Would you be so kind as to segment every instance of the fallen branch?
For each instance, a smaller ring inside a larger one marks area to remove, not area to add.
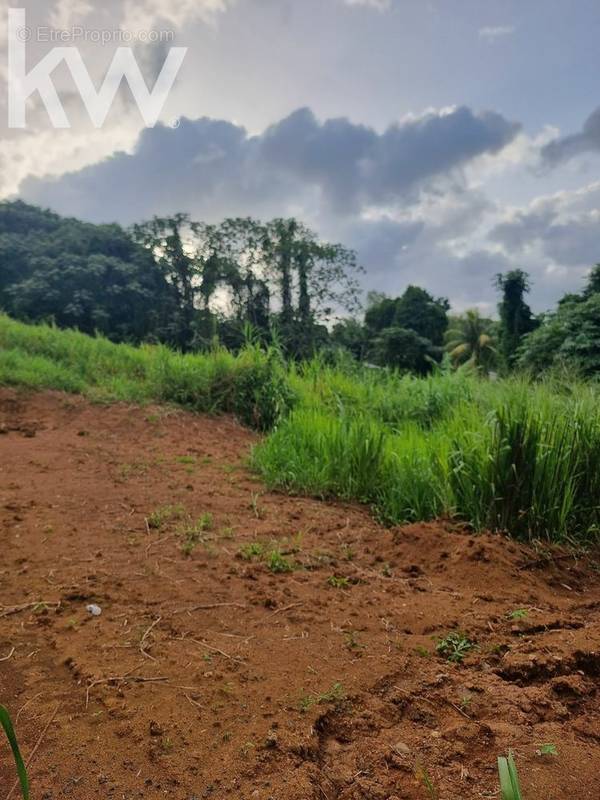
[[[156,661],[156,659],[147,652],[144,647],[146,639],[151,632],[161,620],[163,618],[159,616],[147,629],[144,633],[140,642],[139,648],[142,655]]]
[[[51,606],[58,607],[61,605],[61,601],[56,602],[52,601],[38,601],[36,602],[30,603],[9,607],[2,607],[0,614],[0,618],[1,618],[16,614],[31,608],[36,608],[42,606]]]
[[[0,662],[8,661],[11,658],[15,651],[15,647],[12,647],[12,648],[8,655],[4,657],[0,658]]]
[[[247,606],[243,604],[235,603],[217,603],[215,604],[197,605],[192,607],[180,609],[173,612],[174,614],[187,613],[192,613],[197,611],[218,609],[219,608],[223,608],[232,607],[245,609]]]

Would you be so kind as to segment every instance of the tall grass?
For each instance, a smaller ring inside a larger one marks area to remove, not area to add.
[[[175,403],[194,410],[208,413],[229,412],[237,414],[243,422],[259,430],[269,430],[278,418],[293,406],[295,398],[287,380],[284,364],[275,349],[266,352],[251,344],[236,356],[219,347],[206,354],[181,355],[163,346],[144,346],[139,348],[122,344],[117,345],[102,337],[90,337],[72,330],[61,330],[45,325],[29,326],[0,315],[0,384],[54,389],[84,394],[100,402],[121,401],[141,403],[152,401]]]
[[[132,347],[46,326],[27,326],[0,315],[0,383],[83,393],[98,401],[171,402],[202,412],[233,412],[246,424],[270,434],[254,449],[253,462],[269,486],[292,492],[354,500],[370,505],[381,520],[391,524],[448,516],[469,522],[474,528],[501,531],[522,539],[579,540],[597,538],[600,525],[600,407],[596,385],[561,380],[533,383],[521,378],[492,382],[456,373],[440,373],[424,379],[356,366],[331,366],[315,360],[301,365],[285,365],[275,349],[266,352],[250,344],[238,356],[218,348],[206,354],[181,355],[161,346]]]

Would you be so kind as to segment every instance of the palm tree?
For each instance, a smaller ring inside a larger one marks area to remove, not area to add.
[[[453,363],[457,366],[465,365],[480,370],[487,371],[494,359],[496,352],[493,343],[492,331],[493,323],[489,320],[482,318],[476,308],[465,312],[462,316],[456,317],[451,321],[450,326],[446,334],[446,349]]]

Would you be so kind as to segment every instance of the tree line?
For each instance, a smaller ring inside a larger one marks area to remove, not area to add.
[[[118,225],[94,225],[19,202],[0,202],[0,309],[22,321],[50,321],[91,334],[100,333],[114,341],[163,342],[184,352],[207,349],[217,343],[237,351],[249,337],[266,344],[275,342],[289,358],[303,359],[319,352],[325,357],[344,357],[425,375],[444,361],[458,368],[482,372],[526,369],[537,374],[550,367],[569,366],[588,376],[600,371],[600,265],[594,268],[582,293],[563,296],[555,311],[535,317],[526,300],[531,289],[528,274],[518,269],[496,277],[499,300],[497,321],[482,317],[475,309],[456,316],[445,298],[436,298],[419,286],[409,286],[399,298],[369,292],[365,312],[359,317],[359,265],[355,253],[341,244],[324,242],[298,220],[278,218],[265,223],[251,218],[231,218],[215,225],[196,221],[186,214],[151,219],[127,230]]]

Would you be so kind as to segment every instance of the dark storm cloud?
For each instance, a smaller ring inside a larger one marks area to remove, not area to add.
[[[600,152],[600,108],[596,108],[584,122],[581,132],[552,140],[542,148],[542,158],[548,165],[555,165],[582,153],[589,152]]]
[[[320,123],[309,109],[302,109],[266,131],[261,142],[261,152],[268,162],[301,179],[312,181],[319,186],[333,205],[341,210],[372,204],[381,205],[409,198],[430,179],[444,175],[480,155],[499,151],[513,139],[520,127],[493,112],[474,113],[465,106],[444,114],[430,113],[421,118],[390,126],[383,134],[343,118]]]
[[[562,212],[559,203],[549,202],[541,208],[515,214],[512,219],[496,226],[490,233],[490,239],[503,245],[507,252],[520,253],[532,246],[539,245],[543,254],[557,264],[565,267],[582,266],[590,266],[598,260],[600,253],[598,243],[598,212],[592,210],[579,213]]]
[[[555,208],[548,206],[537,210],[517,212],[509,221],[498,224],[490,233],[489,238],[493,241],[500,243],[508,250],[522,250],[536,240],[544,237],[557,216],[557,212]]]
[[[175,130],[162,125],[143,131],[133,154],[118,153],[105,161],[56,179],[30,179],[22,186],[22,197],[65,213],[76,214],[92,220],[130,222],[156,214],[184,210],[210,218],[234,214],[271,214],[294,213],[311,218],[319,208],[330,216],[341,217],[371,205],[401,204],[416,201],[422,191],[482,154],[497,152],[514,138],[520,127],[493,112],[475,113],[464,106],[442,114],[434,113],[392,126],[382,133],[342,118],[319,122],[309,109],[301,109],[257,136],[249,136],[245,129],[224,121],[210,119],[184,120]]]

